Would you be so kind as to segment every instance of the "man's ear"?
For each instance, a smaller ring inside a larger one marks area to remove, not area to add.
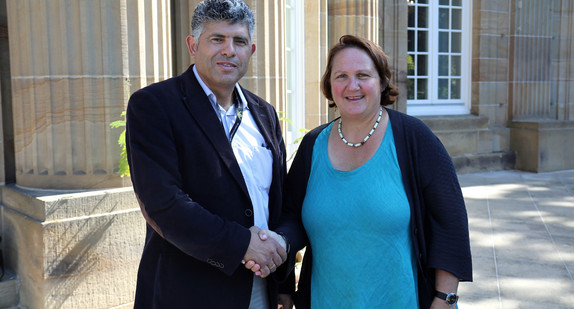
[[[254,44],[252,44],[252,55],[253,55],[256,49],[256,45]]]
[[[194,37],[190,35],[186,37],[186,44],[188,48],[189,53],[193,58],[195,55],[196,50],[197,52],[197,43],[194,38]]]

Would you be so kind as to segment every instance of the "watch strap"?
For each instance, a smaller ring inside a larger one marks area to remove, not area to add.
[[[435,297],[436,297],[445,301],[447,304],[452,305],[456,304],[459,298],[459,296],[455,293],[450,293],[448,294],[435,290]]]
[[[281,232],[276,233],[281,236],[285,242],[286,246],[286,251],[288,255],[290,252],[290,244],[288,238]]]

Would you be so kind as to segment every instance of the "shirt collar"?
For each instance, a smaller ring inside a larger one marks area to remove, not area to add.
[[[218,111],[219,107],[217,104],[215,95],[203,81],[198,73],[196,69],[196,68],[195,64],[192,69],[195,76],[203,90],[209,99],[214,109]],[[244,109],[248,109],[248,105],[241,88],[238,83],[237,84],[236,82],[235,87],[240,98],[240,102],[243,106]]]

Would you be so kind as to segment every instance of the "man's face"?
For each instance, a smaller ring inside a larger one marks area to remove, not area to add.
[[[238,23],[232,24],[223,21],[221,22],[209,22],[205,24],[204,30],[197,42],[191,35],[187,39],[187,43],[191,56],[194,58],[196,67],[198,73],[209,88],[216,93],[224,91],[232,91],[235,84],[246,72],[248,68],[250,58],[255,50],[255,45],[251,43],[247,25]]]

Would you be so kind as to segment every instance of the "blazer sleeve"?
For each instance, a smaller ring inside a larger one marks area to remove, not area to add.
[[[184,109],[179,110],[171,107],[170,102],[181,100],[175,89],[156,89],[148,87],[134,93],[129,100],[127,111],[126,141],[132,182],[143,214],[148,224],[162,237],[184,253],[218,268],[228,275],[232,274],[239,266],[249,244],[250,232],[247,228],[236,222],[214,214],[191,198],[183,189],[180,147],[174,133],[174,121],[182,119],[173,114],[185,113]]]

